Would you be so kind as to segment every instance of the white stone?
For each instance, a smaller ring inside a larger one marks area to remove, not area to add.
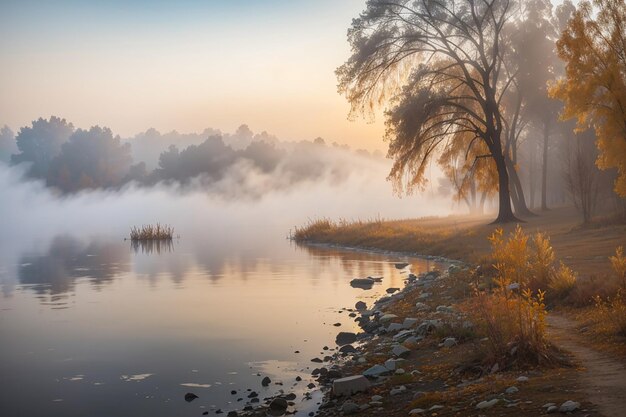
[[[384,314],[378,319],[382,322],[390,321],[396,319],[398,316],[394,314]]]
[[[516,379],[518,383],[519,382],[528,382],[529,378],[525,376],[521,376]]]
[[[507,394],[513,394],[518,392],[520,390],[517,387],[513,386],[510,387],[505,390],[506,395]]]
[[[422,414],[426,412],[426,410],[424,409],[419,408],[415,408],[410,411],[409,414],[410,415]]]
[[[580,403],[569,400],[565,402],[559,407],[559,412],[564,413],[568,412],[572,412],[580,408]]]
[[[488,401],[483,401],[477,404],[476,408],[479,409],[484,409],[493,407],[493,406],[499,402],[500,401],[496,398],[493,399]]]

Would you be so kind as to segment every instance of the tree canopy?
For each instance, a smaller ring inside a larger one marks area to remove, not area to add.
[[[503,29],[514,13],[511,2],[507,0],[478,1],[468,0],[414,1],[404,0],[370,0],[359,18],[353,20],[348,36],[353,55],[337,71],[340,93],[345,94],[352,107],[352,113],[370,113],[377,104],[391,101],[394,105],[387,113],[387,126],[386,139],[390,142],[388,156],[395,161],[389,176],[399,191],[411,191],[424,185],[425,167],[438,150],[458,138],[471,135],[467,150],[481,141],[489,152],[482,156],[492,158],[498,174],[499,210],[497,221],[514,221],[510,198],[509,179],[501,137],[506,125],[502,109],[502,101],[512,82],[513,74],[508,72],[503,60],[504,54]]]
[[[594,0],[592,4],[588,2],[582,2],[568,24],[557,44],[559,56],[567,63],[565,77],[557,81],[549,90],[552,96],[563,100],[565,107],[562,115],[562,119],[576,119],[578,132],[593,127],[596,135],[596,142],[600,152],[596,165],[603,169],[617,168],[618,174],[614,189],[620,196],[626,196],[626,2],[622,0]]]

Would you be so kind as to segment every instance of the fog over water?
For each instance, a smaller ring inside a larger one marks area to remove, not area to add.
[[[280,178],[251,173],[244,182],[236,181],[239,197],[221,192],[219,182],[210,190],[159,184],[150,188],[129,185],[118,191],[94,190],[59,196],[41,182],[23,180],[22,168],[0,165],[0,187],[4,201],[0,208],[0,308],[2,312],[0,362],[2,415],[39,415],[62,416],[199,415],[202,410],[229,410],[243,407],[248,387],[264,396],[275,395],[280,388],[298,393],[297,408],[306,416],[315,402],[300,402],[310,380],[311,358],[322,355],[321,346],[333,346],[337,331],[357,329],[343,308],[352,308],[358,299],[370,303],[387,288],[401,286],[405,272],[393,268],[397,258],[382,255],[297,246],[285,238],[291,228],[318,217],[364,219],[377,217],[394,218],[446,213],[451,203],[423,197],[399,198],[392,196],[391,185],[384,180],[388,165],[386,160],[364,160],[339,178],[331,172],[289,188],[269,186]],[[179,238],[169,244],[135,247],[125,240],[131,226],[157,222],[173,225]],[[370,275],[385,277],[383,284],[368,292],[348,286],[351,278]],[[259,374],[284,382],[284,386],[261,387]],[[434,266],[426,262],[412,261],[412,271],[418,272]],[[189,404],[183,399],[185,392],[195,392],[200,398]],[[295,376],[302,376],[303,382],[295,384]],[[245,192],[264,189],[264,193]]]

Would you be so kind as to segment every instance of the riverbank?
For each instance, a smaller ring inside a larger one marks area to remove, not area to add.
[[[483,363],[486,340],[477,337],[474,326],[462,303],[467,296],[454,274],[444,271],[440,275],[436,273],[424,274],[417,277],[410,275],[403,290],[377,301],[365,310],[360,310],[358,316],[363,332],[358,335],[360,346],[352,352],[353,345],[344,345],[342,349],[350,353],[335,372],[344,377],[367,375],[367,391],[339,397],[333,396],[333,385],[342,384],[342,379],[327,383],[327,394],[319,412],[320,416],[335,416],[348,414],[397,416],[416,415],[442,416],[493,415],[546,415],[550,407],[560,407],[568,401],[578,404],[577,408],[592,416],[602,416],[587,399],[582,386],[577,382],[575,361],[563,353],[561,364],[549,367],[535,366],[512,366],[505,370]]]
[[[464,416],[469,415],[543,415],[573,408],[588,416],[622,415],[626,407],[617,390],[608,390],[604,398],[598,397],[594,390],[604,386],[607,378],[612,381],[625,379],[623,340],[596,332],[597,323],[583,323],[570,320],[593,316],[593,307],[571,308],[552,302],[548,322],[547,330],[551,344],[551,363],[515,364],[502,368],[486,366],[485,353],[489,338],[480,336],[469,318],[471,284],[476,284],[473,268],[453,267],[437,276],[422,275],[408,280],[405,289],[380,300],[356,317],[364,331],[360,336],[362,343],[340,369],[341,376],[367,375],[367,390],[348,397],[333,397],[331,386],[319,415],[332,416],[348,414],[401,416],[410,415]],[[485,218],[456,219],[445,230],[446,219],[429,219],[362,223],[364,222],[334,224],[327,221],[308,228],[306,243],[355,246],[391,254],[421,254],[441,259],[437,254],[460,258],[469,265],[487,260],[490,247],[487,238],[498,226],[485,224]],[[530,220],[522,226],[528,232],[540,231],[550,236],[556,257],[578,272],[578,281],[587,282],[611,273],[609,258],[617,246],[626,244],[626,229],[623,225],[606,222],[583,228],[578,226],[575,211],[564,207]],[[602,373],[608,366],[616,371],[609,377]],[[590,357],[603,365],[598,368],[588,361]],[[592,341],[581,336],[581,331],[593,335]],[[511,225],[504,228],[506,236],[515,226]],[[579,285],[576,291],[587,291],[586,285]],[[559,325],[568,322],[567,329]]]

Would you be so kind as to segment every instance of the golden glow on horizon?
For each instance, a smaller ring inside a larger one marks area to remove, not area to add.
[[[0,125],[7,124],[15,130],[36,118],[56,115],[68,119],[78,127],[87,127],[97,124],[107,126],[121,136],[130,136],[151,127],[163,132],[173,130],[184,132],[200,131],[209,126],[229,133],[245,122],[254,132],[267,131],[284,140],[312,139],[318,136],[354,147],[385,150],[387,145],[381,140],[384,129],[380,116],[373,125],[363,120],[347,121],[349,105],[336,91],[335,69],[350,55],[345,34],[351,20],[363,7],[362,0],[338,7],[332,17],[325,11],[318,21],[301,23],[277,19],[269,24],[261,19],[241,22],[209,22],[205,25],[166,25],[162,28],[89,28],[81,25],[74,33],[70,28],[24,31],[0,42],[0,56],[4,64],[0,70]]]

